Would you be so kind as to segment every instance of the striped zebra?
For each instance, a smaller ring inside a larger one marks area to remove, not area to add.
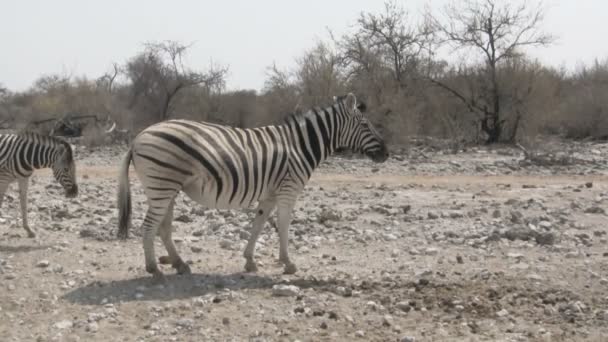
[[[3,201],[4,195],[9,185],[17,179],[18,184],[23,228],[26,230],[28,237],[32,238],[36,236],[29,226],[27,218],[27,194],[29,179],[35,169],[51,167],[56,180],[64,187],[66,197],[72,198],[78,195],[78,188],[75,173],[75,165],[71,146],[66,142],[57,138],[39,135],[34,133],[23,133],[19,134],[0,134],[0,208]]]
[[[164,276],[157,266],[153,244],[157,231],[169,255],[159,258],[160,263],[169,263],[181,274],[190,274],[190,268],[179,256],[171,237],[171,227],[175,198],[181,190],[193,200],[209,208],[242,208],[258,202],[249,240],[244,252],[246,272],[257,271],[254,255],[255,245],[265,222],[274,209],[278,209],[279,259],[284,265],[285,274],[296,273],[296,267],[288,255],[288,228],[296,199],[308,181],[314,169],[337,149],[343,147],[363,153],[376,162],[384,162],[388,157],[388,151],[382,138],[360,111],[366,108],[353,94],[334,98],[334,104],[326,109],[314,108],[306,113],[292,116],[280,125],[243,129],[208,123],[202,123],[184,120],[170,120],[148,127],[135,138],[122,163],[119,179],[118,198],[119,217],[118,238],[127,239],[130,224],[131,204],[128,173],[131,162],[143,186],[149,207],[142,225],[146,271],[152,274],[154,279],[162,281]]]

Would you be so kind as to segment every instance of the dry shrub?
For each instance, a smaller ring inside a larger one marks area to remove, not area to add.
[[[97,147],[106,144],[106,134],[103,129],[95,125],[86,125],[82,132],[82,141],[81,139],[82,144],[88,147]]]

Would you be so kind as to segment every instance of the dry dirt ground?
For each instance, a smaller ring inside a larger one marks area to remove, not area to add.
[[[138,228],[145,211],[144,198],[137,178],[130,178],[134,195],[134,235],[126,242],[116,241],[115,175],[124,148],[77,148],[80,196],[68,201],[47,171],[38,172],[32,179],[29,195],[29,220],[39,237],[29,240],[20,225],[16,184],[8,191],[0,220],[0,341],[456,341],[608,341],[608,144],[560,144],[556,149],[568,157],[541,165],[523,161],[522,152],[510,148],[472,149],[456,154],[444,153],[441,149],[420,145],[394,155],[384,164],[342,157],[330,160],[317,172],[298,203],[290,233],[290,253],[300,270],[295,275],[285,276],[278,262],[278,235],[269,223],[255,251],[261,268],[257,274],[245,273],[242,255],[252,215],[251,210],[229,211],[206,210],[180,196],[175,213],[175,239],[182,257],[191,264],[192,276],[178,276],[168,267],[163,267],[168,281],[163,285],[154,285],[144,269],[143,253]],[[165,251],[157,241],[157,256]]]

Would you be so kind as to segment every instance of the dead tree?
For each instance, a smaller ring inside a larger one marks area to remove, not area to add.
[[[499,69],[506,61],[523,57],[523,48],[533,46],[545,46],[553,42],[553,37],[539,30],[544,13],[540,5],[535,6],[529,2],[514,7],[510,2],[498,7],[498,0],[466,0],[452,3],[446,7],[441,18],[428,14],[434,28],[441,36],[442,42],[457,50],[465,50],[473,54],[469,58],[481,57],[483,63],[479,66],[470,66],[463,68],[465,77],[469,78],[478,77],[473,92],[467,92],[439,78],[430,79],[431,82],[444,89],[463,102],[471,111],[480,115],[479,123],[482,130],[487,136],[486,143],[493,143],[503,140],[503,129],[505,125],[504,110],[502,105],[503,91],[499,77]]]
[[[125,70],[127,78],[131,81],[132,95],[129,107],[130,109],[140,100],[146,101],[145,109],[155,109],[158,114],[157,120],[164,121],[170,116],[172,103],[180,91],[189,87],[200,86],[212,89],[220,89],[224,87],[227,68],[213,66],[206,72],[193,71],[184,65],[183,60],[190,46],[173,41],[146,43],[144,51],[127,63]]]

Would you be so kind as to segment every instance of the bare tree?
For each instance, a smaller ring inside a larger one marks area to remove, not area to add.
[[[318,42],[316,46],[310,50],[305,52],[297,61],[298,66],[295,72],[295,80],[300,91],[300,95],[306,107],[320,105],[325,103],[334,96],[340,94],[343,90],[343,76],[340,67],[341,60],[337,52],[332,49],[328,43]]]
[[[128,62],[125,68],[127,77],[132,81],[132,99],[130,103],[130,107],[134,106],[141,97],[145,98],[148,103],[147,108],[157,111],[157,119],[161,121],[167,119],[171,112],[172,103],[180,91],[188,87],[199,86],[219,90],[223,89],[228,69],[224,67],[211,66],[207,72],[194,71],[184,65],[183,60],[190,46],[173,41],[146,43],[144,51]]]
[[[509,2],[499,6],[497,0],[467,0],[453,3],[445,7],[441,18],[429,15],[434,28],[440,33],[444,43],[456,50],[465,50],[481,56],[483,62],[481,67],[469,66],[462,69],[470,79],[477,78],[474,86],[468,91],[450,85],[438,78],[431,78],[432,82],[458,98],[472,111],[480,115],[480,128],[487,136],[486,143],[494,143],[504,139],[503,132],[505,121],[501,102],[505,95],[499,77],[499,70],[507,61],[522,58],[525,47],[545,46],[553,42],[553,37],[541,31],[539,27],[543,19],[544,12],[540,3],[535,5],[528,2],[515,6]],[[520,85],[527,89],[529,85]]]
[[[104,88],[108,93],[112,93],[114,83],[117,78],[123,71],[121,66],[117,63],[113,63],[112,67],[112,71],[107,72],[103,75],[97,79],[97,85]]]
[[[398,88],[405,87],[405,80],[407,73],[415,69],[423,52],[428,51],[424,48],[431,37],[431,26],[425,24],[413,25],[407,12],[393,0],[385,3],[385,11],[379,14],[367,13],[362,13],[357,21],[358,32],[351,36],[345,36],[340,44],[345,63],[351,67],[351,72],[355,71],[369,73],[373,71],[377,72],[379,66],[389,71]]]

